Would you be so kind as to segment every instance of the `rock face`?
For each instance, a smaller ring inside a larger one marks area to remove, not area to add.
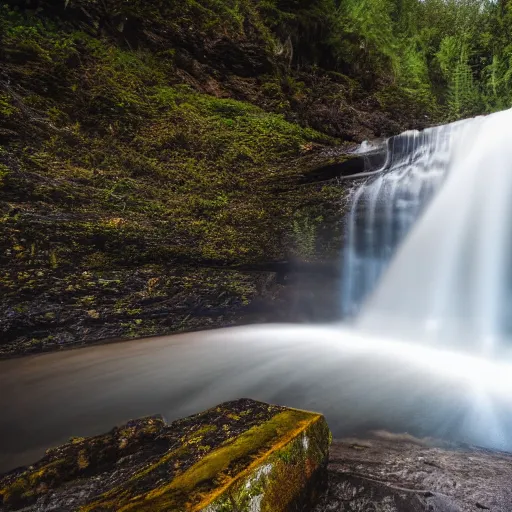
[[[512,454],[491,451],[467,446],[453,445],[386,433],[378,433],[373,439],[347,439],[334,442],[331,448],[329,470],[329,490],[315,510],[319,512],[347,511],[354,512],[475,512],[488,509],[493,512],[510,512],[512,508]]]
[[[84,512],[101,511],[132,511],[280,512],[302,509],[313,503],[325,486],[330,433],[322,415],[242,399],[220,405],[203,413],[168,424],[160,417],[150,417],[128,423],[104,435],[83,439],[72,439],[68,444],[48,451],[44,458],[32,466],[12,472],[0,478],[0,511],[80,510]]]
[[[237,267],[279,262],[321,263],[339,259],[344,236],[341,220],[346,188],[329,179],[354,169],[339,170],[339,152],[365,139],[390,135],[425,123],[423,107],[408,99],[387,78],[369,87],[369,66],[344,69],[319,68],[317,55],[304,41],[303,19],[312,27],[307,11],[320,12],[315,2],[262,2],[230,0],[137,1],[105,0],[4,0],[0,12],[0,358],[63,349],[110,339],[135,338],[254,322],[338,321],[339,311],[324,291],[337,297],[340,285],[326,279],[314,284],[308,277],[298,290],[273,272],[238,272]],[[326,36],[315,28],[312,39]]]

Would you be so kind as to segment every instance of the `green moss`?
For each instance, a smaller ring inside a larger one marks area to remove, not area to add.
[[[294,226],[296,210],[325,196],[322,189],[295,190],[296,178],[314,161],[307,158],[322,144],[334,145],[337,141],[315,130],[298,113],[306,103],[294,112],[284,104],[305,101],[310,84],[277,71],[275,40],[259,6],[248,0],[216,0],[173,2],[144,1],[104,3],[70,0],[67,6],[42,2],[37,10],[12,8],[13,1],[0,7],[0,31],[2,35],[2,69],[7,79],[0,82],[0,135],[8,141],[0,150],[0,186],[3,193],[0,221],[0,258],[10,306],[23,299],[29,302],[30,321],[40,322],[42,294],[71,326],[77,343],[94,337],[83,323],[97,329],[95,319],[114,319],[117,329],[108,324],[100,336],[131,337],[211,326],[212,318],[198,320],[189,310],[176,314],[167,322],[132,313],[145,307],[142,300],[187,293],[220,289],[235,305],[247,305],[256,294],[254,284],[239,275],[209,282],[201,271],[184,281],[135,284],[123,276],[115,282],[100,281],[99,272],[125,269],[127,276],[146,266],[188,267],[241,265],[283,259],[289,254],[290,239],[301,237],[301,229],[309,235],[305,245],[310,258],[316,234],[302,220]],[[198,68],[196,78],[182,45],[201,46],[205,40],[208,64],[217,70]],[[215,40],[242,54],[231,63],[219,58],[208,42]],[[248,67],[242,74],[258,75],[251,65],[265,67],[263,78],[240,77],[222,66]],[[30,351],[37,345],[30,339],[49,339],[50,332],[39,331],[17,340]],[[48,348],[65,346],[71,342],[63,331]],[[18,328],[29,318],[16,317]],[[249,48],[250,59],[244,59],[244,48]],[[130,29],[121,28],[123,17]],[[27,330],[13,327],[12,333]]]
[[[325,466],[329,443],[329,434],[327,425],[323,419],[318,419],[309,423],[298,435],[277,447],[259,466],[253,466],[250,472],[245,473],[215,499],[211,503],[207,509],[210,512],[231,512],[236,511],[247,512],[254,510],[256,502],[261,512],[282,512],[290,509],[297,501],[302,506],[315,496],[307,496],[310,492],[314,493],[314,486],[319,484],[314,480]]]
[[[30,46],[32,58],[45,63],[45,78],[58,74],[51,88],[40,86],[29,77],[43,70],[28,62],[12,72],[24,71],[16,79],[30,92],[15,101],[38,116],[52,134],[46,138],[33,137],[34,142],[15,159],[24,172],[9,180],[10,196],[19,203],[42,205],[53,220],[11,219],[6,227],[12,234],[22,230],[39,254],[48,253],[47,265],[53,267],[114,268],[119,265],[134,265],[185,261],[189,263],[241,263],[276,257],[283,253],[281,232],[291,229],[288,218],[292,204],[272,201],[254,192],[264,181],[296,172],[289,160],[300,156],[309,143],[333,143],[330,139],[313,130],[288,122],[283,116],[267,112],[250,103],[201,94],[186,85],[172,85],[174,74],[173,52],[123,49],[107,38],[98,38],[55,21],[44,23],[40,17],[5,8],[0,14],[7,36],[5,40],[7,51],[17,52]],[[180,6],[183,24],[193,12],[194,22],[211,26],[220,23],[237,31],[241,17],[253,20],[256,15],[250,2],[206,2],[200,9],[195,1]],[[163,18],[152,7],[137,3],[130,12],[146,13],[161,22]],[[11,95],[3,94],[0,102],[11,117],[15,114]],[[27,250],[18,256],[27,263],[35,257]],[[61,64],[69,61],[75,64],[61,69]]]
[[[200,502],[215,499],[208,497],[208,493],[218,494],[233,481],[232,473],[239,477],[240,471],[251,471],[247,468],[258,465],[258,458],[270,450],[275,451],[287,444],[310,423],[317,421],[321,417],[302,411],[288,410],[278,414],[263,424],[250,429],[223,446],[207,454],[189,469],[178,475],[170,482],[166,482],[147,493],[140,496],[133,496],[129,489],[135,486],[138,480],[157,470],[159,466],[179,456],[179,452],[187,449],[187,446],[199,444],[205,434],[211,431],[213,427],[207,426],[184,439],[181,447],[177,450],[167,454],[162,459],[142,473],[133,476],[128,483],[121,488],[114,488],[95,502],[82,508],[82,512],[97,510],[116,510],[120,511],[135,510],[187,510],[194,504],[198,506]],[[206,452],[208,447],[202,447]],[[184,500],[188,503],[186,508]]]
[[[9,173],[9,170],[6,165],[0,164],[0,187],[1,189],[4,184],[5,180],[7,177]]]
[[[8,118],[14,116],[18,111],[18,110],[12,101],[12,97],[7,94],[0,94],[0,115]]]
[[[59,478],[59,469],[64,460],[57,460],[34,471],[29,471],[17,478],[7,487],[0,490],[0,496],[2,496],[4,504],[11,504],[15,506],[21,503],[29,503],[35,501],[38,495],[45,491],[47,483]]]
[[[111,443],[112,438],[126,441],[149,438],[157,433],[164,423],[161,419],[147,418],[132,423],[130,427],[121,432],[115,429],[112,433],[94,438],[72,438],[69,444],[59,449],[49,450],[43,460],[12,477],[7,476],[2,480],[8,484],[0,490],[0,495],[3,499],[3,505],[9,510],[27,506],[35,502],[38,497],[46,495],[49,491],[85,475],[90,467],[104,469],[110,467],[112,460],[123,448]]]

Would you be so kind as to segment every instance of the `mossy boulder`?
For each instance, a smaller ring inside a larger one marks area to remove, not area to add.
[[[0,511],[78,510],[83,512],[102,511],[132,511],[277,512],[293,510],[312,504],[326,486],[326,467],[331,436],[324,418],[319,414],[242,399],[220,405],[200,414],[168,424],[159,416],[132,421],[106,434],[90,438],[73,438],[68,444],[48,451],[43,459],[32,466],[14,471],[0,478]]]

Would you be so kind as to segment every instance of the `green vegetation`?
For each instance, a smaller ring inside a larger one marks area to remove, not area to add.
[[[363,83],[367,90],[381,89],[377,97],[384,100],[382,104],[386,109],[386,100],[398,94],[413,112],[417,107],[435,120],[446,121],[510,107],[512,103],[512,88],[510,78],[512,3],[507,0],[298,0],[294,1],[276,0],[273,4],[281,7],[288,14],[280,26],[281,34],[285,25],[289,31],[293,47],[300,51],[296,61],[301,64],[317,64],[322,67],[343,72]]]
[[[9,200],[47,203],[55,218],[51,226],[32,225],[10,232],[20,260],[33,258],[31,246],[35,244],[36,254],[45,251],[52,266],[76,264],[81,255],[84,265],[104,267],[109,260],[111,264],[142,263],[184,258],[188,261],[239,262],[250,252],[252,261],[271,250],[272,243],[239,228],[242,223],[249,225],[271,220],[262,205],[264,198],[252,196],[259,182],[282,171],[282,167],[305,151],[308,143],[330,142],[327,136],[286,121],[282,115],[270,113],[248,103],[202,94],[185,84],[170,85],[175,71],[168,51],[160,59],[147,50],[127,51],[110,42],[77,31],[65,32],[33,15],[28,16],[4,6],[3,13],[4,43],[9,63],[23,53],[24,66],[11,65],[13,87],[6,84],[4,106],[8,127],[44,128],[48,136],[27,142],[16,140],[8,147],[16,159],[16,172],[2,172],[3,187]],[[7,216],[2,220],[6,227],[20,224],[20,219]],[[55,244],[55,236],[71,237],[71,243]],[[84,244],[85,239],[101,239],[98,244]],[[40,81],[59,80],[51,84],[34,82],[34,74]],[[76,67],[66,64],[76,57]],[[23,243],[17,237],[31,240]]]
[[[149,0],[4,0],[0,6],[0,257],[2,268],[2,343],[17,343],[29,350],[112,336],[113,331],[97,331],[107,317],[118,322],[117,336],[133,336],[186,329],[193,317],[187,309],[164,328],[144,316],[145,302],[179,296],[183,290],[208,289],[199,267],[252,265],[286,259],[290,255],[309,260],[334,256],[337,242],[321,240],[321,224],[338,206],[343,190],[330,185],[298,187],[298,178],[303,172],[332,158],[324,148],[508,107],[512,101],[510,73],[510,3],[475,0]],[[141,274],[165,283],[177,273],[197,276],[147,298]],[[249,304],[248,282],[239,276],[232,301]],[[76,325],[64,340],[54,332],[57,325]]]

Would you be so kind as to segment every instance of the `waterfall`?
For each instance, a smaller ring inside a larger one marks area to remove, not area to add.
[[[346,283],[343,295],[346,314],[359,313],[355,323],[358,329],[380,334],[391,334],[396,338],[455,346],[488,355],[502,354],[506,346],[503,342],[511,328],[510,299],[512,268],[508,263],[512,239],[508,224],[512,213],[512,110],[426,130],[422,132],[407,132],[388,141],[388,161],[380,173],[360,185],[353,195],[352,207],[347,220],[347,246],[345,260]]]
[[[346,220],[346,239],[344,258],[342,301],[344,317],[352,317],[357,314],[365,298],[373,290],[383,271],[387,267],[397,248],[441,184],[448,168],[454,141],[457,134],[468,124],[468,120],[421,131],[409,131],[387,140],[387,157],[382,169],[370,170],[362,175],[366,180],[353,190],[350,210]],[[360,155],[376,149],[366,143],[357,151]]]

